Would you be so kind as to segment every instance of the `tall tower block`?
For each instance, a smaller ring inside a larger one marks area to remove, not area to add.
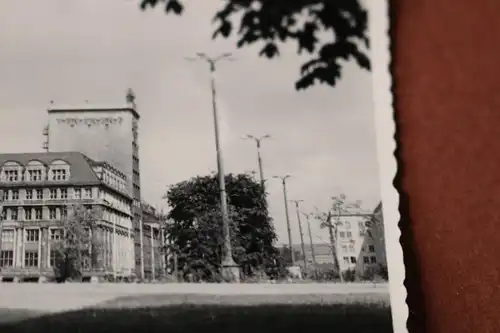
[[[136,249],[139,242],[140,225],[142,224],[141,196],[139,152],[139,137],[138,128],[140,116],[136,110],[135,97],[131,89],[127,92],[125,104],[116,106],[93,106],[88,103],[80,106],[68,106],[51,104],[48,109],[49,120],[47,140],[48,152],[80,152],[97,161],[107,161],[127,176],[129,194],[134,200],[134,228],[136,232]]]

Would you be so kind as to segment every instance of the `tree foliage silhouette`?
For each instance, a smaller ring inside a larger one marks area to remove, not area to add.
[[[258,55],[272,59],[280,55],[280,47],[285,43],[291,42],[297,45],[298,53],[307,52],[310,56],[308,60],[301,65],[299,78],[294,85],[297,90],[306,89],[317,83],[324,84],[334,87],[342,75],[342,71],[345,61],[353,60],[363,69],[370,70],[370,62],[367,52],[369,45],[367,30],[368,13],[358,0],[227,0],[221,2],[225,4],[214,14],[213,21],[217,26],[213,34],[213,38],[221,37],[226,38],[237,34],[237,47],[240,48],[256,44],[264,44]],[[181,15],[184,10],[183,0],[141,0],[141,9],[153,8],[163,4],[166,13]],[[320,34],[329,36],[329,38],[320,38]],[[235,24],[239,19],[239,25],[236,29]]]
[[[218,180],[216,175],[197,177],[176,184],[169,188],[165,196],[171,208],[167,218],[169,222],[166,226],[168,250],[176,254],[179,271],[185,278],[190,275],[202,280],[211,281],[220,279],[220,267],[223,256],[224,237],[221,218]],[[282,261],[278,251],[273,244],[277,239],[271,219],[268,215],[267,205],[259,183],[249,176],[244,174],[234,175],[226,175],[226,182],[230,220],[231,239],[234,259],[240,265],[245,276],[249,277],[260,271],[264,271],[269,275],[276,276]]]

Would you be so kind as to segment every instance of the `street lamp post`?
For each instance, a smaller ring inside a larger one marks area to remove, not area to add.
[[[282,182],[284,199],[285,209],[285,214],[287,226],[288,240],[289,244],[289,248],[291,256],[292,266],[295,266],[295,254],[292,245],[292,241],[291,228],[289,216],[288,205],[287,194],[286,181],[290,176],[291,175],[286,175],[282,177],[278,176],[273,176],[273,178],[280,179]]]
[[[205,61],[209,64],[210,72],[210,83],[212,98],[212,107],[214,123],[215,141],[217,158],[218,176],[220,191],[221,211],[224,234],[224,250],[222,263],[222,276],[228,281],[239,282],[240,276],[239,266],[235,262],[232,255],[232,251],[229,219],[227,203],[227,197],[225,185],[225,177],[223,165],[223,158],[219,135],[219,123],[217,106],[216,101],[216,91],[214,74],[216,70],[216,64],[222,60],[231,60],[231,53],[225,53],[216,57],[212,58],[203,53],[197,53],[197,58],[185,58],[188,60],[200,60]]]
[[[313,264],[316,269],[317,266],[315,252],[312,235],[311,229],[310,218],[309,214],[303,213],[303,214],[306,218],[308,230],[310,246],[311,250]]]
[[[256,137],[252,135],[248,134],[247,134],[245,138],[246,139],[250,139],[255,141],[257,149],[258,164],[260,177],[261,186],[263,191],[265,191],[265,181],[264,177],[263,170],[261,155],[260,149],[261,147],[261,142],[266,139],[270,138],[271,136],[267,134],[263,136],[259,137]]]
[[[295,203],[297,218],[301,243],[301,248],[303,256],[304,266],[304,270],[307,270],[307,261],[305,249],[305,245],[304,241],[303,234],[302,226],[300,216],[300,211],[299,204],[304,201],[302,200],[290,200]]]

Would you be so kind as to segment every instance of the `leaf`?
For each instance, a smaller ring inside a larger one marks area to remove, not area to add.
[[[279,55],[279,51],[276,44],[272,42],[268,43],[267,43],[260,52],[259,54],[260,56],[264,55],[268,58],[271,58],[277,55]]]
[[[178,0],[167,0],[167,3],[165,9],[166,13],[168,13],[172,12],[177,15],[178,15],[182,14],[184,7]]]
[[[214,38],[214,39],[219,36],[217,35],[221,35],[225,38],[227,38],[230,34],[232,29],[232,25],[229,21],[225,20],[224,20],[219,27],[213,34],[212,38]]]
[[[142,0],[141,4],[140,5],[141,10],[146,10],[148,6],[152,7],[152,8],[156,6],[159,1],[160,0]]]

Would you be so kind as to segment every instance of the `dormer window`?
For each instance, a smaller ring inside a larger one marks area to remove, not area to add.
[[[49,180],[54,181],[64,181],[69,179],[70,177],[70,167],[65,161],[61,160],[56,160],[51,163],[49,173]]]
[[[10,182],[14,182],[19,180],[19,174],[18,170],[5,170],[5,176],[6,180]]]
[[[40,169],[36,170],[28,170],[28,177],[29,181],[41,181],[42,179],[42,170],[38,170]]]
[[[68,179],[67,178],[67,171],[64,169],[53,169],[52,172],[52,180],[59,181]]]

